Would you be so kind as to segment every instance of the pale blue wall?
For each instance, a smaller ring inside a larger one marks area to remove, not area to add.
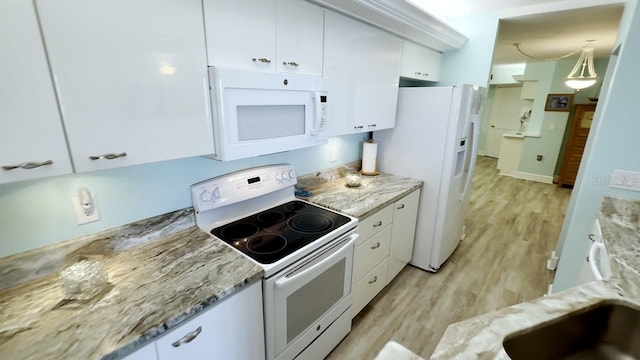
[[[440,86],[448,86],[463,83],[488,87],[488,83],[490,75],[494,48],[499,24],[499,19],[497,13],[492,12],[482,13],[484,14],[463,17],[447,19],[447,22],[456,29],[465,35],[468,39],[464,46],[460,49],[443,53],[440,77],[438,84]]]
[[[0,257],[55,243],[87,234],[191,206],[190,185],[215,176],[254,166],[279,163],[292,163],[299,176],[361,159],[361,145],[366,136],[361,134],[334,138],[329,140],[334,144],[337,154],[337,162],[329,162],[329,145],[325,145],[243,160],[223,162],[197,157],[102,171],[8,184],[0,186]],[[82,225],[76,225],[71,198],[76,195],[80,186],[84,186],[96,194],[101,221]]]
[[[561,256],[553,287],[554,291],[564,290],[578,283],[580,266],[584,263],[590,242],[587,238],[605,195],[640,200],[640,193],[611,188],[606,184],[614,169],[640,171],[640,156],[638,156],[638,142],[637,138],[640,133],[640,121],[637,115],[640,96],[640,88],[637,84],[637,73],[640,62],[640,9],[637,5],[637,0],[630,0],[626,4],[624,18],[629,18],[629,13],[634,14],[628,25],[628,34],[622,26],[619,38],[624,39],[619,56],[610,58],[606,76],[574,190],[567,211],[557,248]]]

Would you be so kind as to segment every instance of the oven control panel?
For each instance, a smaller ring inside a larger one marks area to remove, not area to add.
[[[197,212],[205,211],[232,204],[274,192],[294,186],[297,182],[297,177],[292,166],[288,164],[280,164],[278,165],[263,166],[239,171],[200,182],[191,186],[193,206]],[[291,196],[293,196],[293,189],[291,189]]]

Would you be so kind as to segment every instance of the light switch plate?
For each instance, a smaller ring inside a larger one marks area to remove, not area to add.
[[[640,191],[640,172],[636,172],[620,170],[616,169],[613,173],[610,180],[609,186],[613,188],[617,188],[627,190],[636,191]]]

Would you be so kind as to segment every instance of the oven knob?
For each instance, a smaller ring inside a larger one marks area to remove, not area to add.
[[[281,175],[281,177],[283,180],[287,180],[290,179],[289,173],[287,171],[283,171]]]
[[[213,191],[213,196],[214,196],[219,199],[222,197],[221,191],[220,187],[216,187]]]
[[[288,174],[288,178],[291,179],[293,179],[295,177],[294,170],[292,169],[290,170],[289,170]]]
[[[200,196],[203,201],[206,202],[207,202],[211,201],[213,194],[212,192],[207,190],[203,190]]]
[[[276,173],[275,177],[277,181],[282,181],[283,179],[283,174],[285,173]]]

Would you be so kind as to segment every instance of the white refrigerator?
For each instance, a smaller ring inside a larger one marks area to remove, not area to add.
[[[477,133],[479,129],[479,118],[486,92],[485,88],[468,85],[458,85],[446,87],[408,87],[399,89],[396,125],[394,129],[374,132],[374,138],[378,145],[378,169],[382,172],[424,180],[419,204],[418,217],[413,253],[410,264],[428,271],[436,272],[453,252],[464,236],[464,221],[477,150]]]

